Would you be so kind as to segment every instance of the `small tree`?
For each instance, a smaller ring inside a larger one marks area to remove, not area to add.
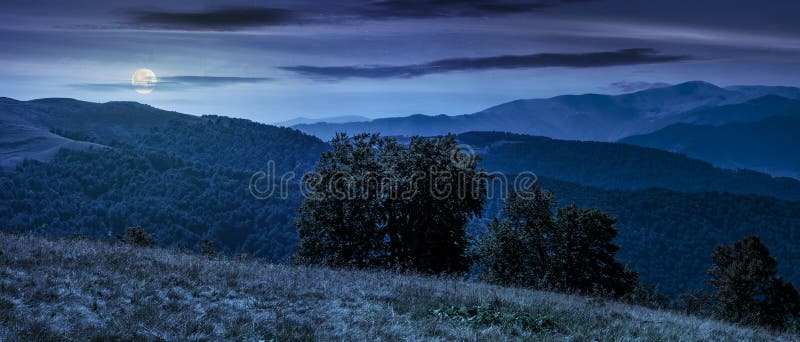
[[[732,322],[780,327],[784,326],[786,322],[800,317],[800,299],[792,284],[783,282],[777,275],[777,260],[770,256],[770,251],[757,236],[750,236],[731,245],[717,246],[712,255],[713,266],[707,271],[710,276],[707,282],[715,291],[713,298],[715,303],[714,314],[718,317]]]
[[[207,239],[202,241],[199,251],[200,254],[205,256],[212,257],[216,255],[216,249],[212,240]]]
[[[617,233],[615,226],[616,221],[608,213],[595,209],[578,208],[572,204],[558,210],[555,221],[554,251],[550,269],[558,288],[576,290],[582,293],[609,293],[617,296],[631,292],[637,283],[637,274],[620,263],[614,257],[620,247],[612,243]]]
[[[128,227],[124,236],[118,238],[125,243],[141,247],[151,247],[155,246],[154,234],[148,233],[141,227]]]
[[[552,192],[543,192],[539,187],[534,187],[525,198],[520,197],[514,190],[510,191],[502,209],[503,220],[496,217],[487,225],[487,233],[478,243],[476,249],[479,264],[482,268],[482,276],[485,280],[496,283],[527,287],[542,287],[552,282],[547,271],[550,259],[547,255],[551,242],[547,240],[551,236],[542,230],[551,228],[554,224],[551,201],[553,197]]]
[[[520,194],[512,190],[504,205],[503,220],[496,218],[487,226],[488,232],[477,244],[477,253],[484,278],[495,283],[531,287],[552,287],[560,290],[577,291],[584,293],[600,293],[621,296],[633,290],[637,282],[636,275],[613,258],[619,247],[611,243],[616,234],[615,221],[603,211],[578,208],[572,205],[561,209],[554,215],[552,206],[553,192],[543,192],[536,184]]]

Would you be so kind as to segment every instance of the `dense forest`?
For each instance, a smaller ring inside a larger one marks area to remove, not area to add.
[[[52,129],[63,136],[107,143],[114,148],[81,152],[62,149],[50,163],[27,161],[0,176],[0,225],[4,230],[29,231],[51,235],[81,234],[97,238],[113,239],[130,226],[140,226],[156,234],[159,245],[196,249],[203,239],[211,239],[224,251],[231,253],[244,253],[277,261],[285,260],[294,249],[297,237],[293,225],[295,211],[301,200],[297,186],[301,173],[288,184],[290,188],[285,199],[278,196],[265,200],[255,199],[247,187],[254,172],[266,170],[269,161],[274,162],[276,174],[307,170],[327,145],[317,139],[294,130],[259,124],[247,120],[208,116],[197,120],[172,120],[136,135],[116,135],[114,130],[95,125],[84,131]]]
[[[6,230],[65,236],[79,234],[102,239],[114,239],[130,226],[139,226],[155,234],[159,245],[196,249],[204,239],[209,239],[229,253],[240,252],[279,261],[293,251],[296,238],[292,224],[299,197],[296,187],[289,199],[256,200],[247,190],[251,173],[187,162],[162,153],[135,153],[130,150],[112,150],[91,152],[61,151],[53,162],[48,164],[29,161],[19,165],[15,172],[0,178],[0,225]]]

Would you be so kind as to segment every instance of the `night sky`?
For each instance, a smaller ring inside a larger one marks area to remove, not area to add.
[[[558,0],[524,1],[435,0],[431,1],[326,1],[230,1],[222,2],[200,1],[71,1],[3,0],[0,6],[0,95],[24,100],[46,97],[69,97],[91,101],[131,100],[192,114],[218,114],[248,118],[267,123],[293,118],[356,115],[374,117],[425,114],[466,114],[514,99],[594,92],[611,94],[692,80],[704,80],[720,85],[755,84],[800,86],[800,1],[726,1],[720,0],[670,1]],[[161,81],[151,94],[139,94],[130,87],[131,73],[140,68],[151,68]]]

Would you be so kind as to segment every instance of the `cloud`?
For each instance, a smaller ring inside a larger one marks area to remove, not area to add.
[[[210,10],[199,12],[177,12],[154,10],[131,10],[126,13],[130,19],[132,24],[139,27],[147,27],[171,29],[198,30],[225,30],[259,26],[270,26],[292,24],[296,24],[300,21],[297,14],[291,10],[280,8],[254,7],[231,7],[220,9]]]
[[[239,77],[217,76],[168,76],[159,78],[158,82],[154,88],[160,91],[169,91],[182,90],[190,88],[205,87],[210,87],[239,84],[249,84],[265,82],[273,80],[272,78],[260,77]],[[123,83],[89,83],[69,84],[70,87],[87,90],[100,91],[130,90],[135,88],[128,82]]]
[[[510,55],[475,58],[462,58],[444,59],[422,64],[397,66],[379,65],[333,66],[315,66],[301,65],[280,67],[283,69],[314,78],[331,79],[360,78],[409,78],[432,74],[446,73],[457,71],[473,71],[495,69],[511,69],[557,67],[585,68],[673,62],[693,59],[686,55],[674,55],[660,54],[657,50],[646,48],[636,48],[613,51],[581,53],[546,53],[523,55]]]
[[[381,1],[370,1],[352,6],[344,6],[336,4],[327,6],[323,3],[313,8],[309,7],[295,9],[266,7],[230,7],[200,11],[178,11],[133,9],[124,12],[132,26],[139,28],[175,29],[180,30],[236,30],[249,27],[291,25],[319,22],[328,23],[342,23],[354,20],[368,20],[415,19],[453,17],[481,17],[506,15],[538,11],[567,4],[594,1],[592,0],[547,0],[521,1],[507,0],[503,1],[487,0],[432,0],[428,1],[406,0],[385,0]]]
[[[670,83],[660,82],[632,81],[620,81],[609,84],[608,88],[614,91],[625,93],[629,93],[647,89],[663,87],[670,86]]]
[[[168,76],[160,79],[159,83],[163,82],[172,83],[178,83],[186,85],[201,86],[215,86],[231,84],[253,83],[257,83],[274,80],[272,78],[260,77],[240,77],[218,76]]]
[[[405,0],[385,0],[372,3],[360,9],[357,13],[363,19],[421,18],[462,17],[479,17],[505,15],[538,11],[571,3],[588,2],[592,0],[551,0],[529,1],[505,1],[483,0],[435,0],[427,1]]]

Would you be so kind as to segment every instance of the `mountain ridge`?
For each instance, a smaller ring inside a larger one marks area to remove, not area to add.
[[[445,115],[416,115],[376,119],[367,122],[335,124],[320,123],[294,125],[297,129],[324,139],[329,139],[337,132],[342,131],[350,133],[379,132],[385,135],[421,135],[426,136],[473,131],[501,131],[573,140],[615,141],[628,136],[653,131],[681,121],[680,114],[694,109],[741,103],[766,95],[772,91],[784,95],[796,95],[800,100],[800,90],[795,94],[789,91],[790,87],[761,87],[755,88],[739,87],[734,90],[723,88],[704,81],[691,81],[671,86],[647,89],[631,93],[618,95],[589,94],[575,95],[563,95],[542,99],[520,99],[493,106],[474,113],[449,116]]]
[[[729,168],[741,167],[800,179],[800,157],[796,150],[800,143],[797,132],[800,132],[800,111],[796,116],[771,116],[755,122],[739,122],[720,125],[703,125],[683,123],[668,126],[652,133],[624,138],[620,142],[635,145],[656,148],[683,154],[695,158],[708,161],[717,166]]]

